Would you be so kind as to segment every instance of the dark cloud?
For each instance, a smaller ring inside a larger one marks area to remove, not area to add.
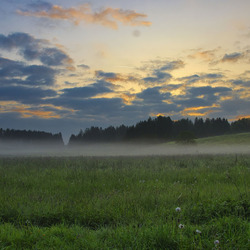
[[[182,87],[184,85],[180,84],[168,84],[163,86],[162,85],[162,89],[164,92],[169,91],[176,90]]]
[[[140,118],[147,117],[152,114],[165,113],[163,114],[172,113],[178,114],[177,113],[188,107],[206,107],[210,106],[214,107],[213,110],[218,109],[218,107],[213,104],[220,102],[220,97],[231,92],[231,88],[221,87],[215,87],[213,88],[209,86],[203,87],[196,87],[188,88],[186,94],[182,96],[181,95],[173,97],[169,92],[164,92],[165,87],[154,87],[146,89],[137,94],[135,100],[131,101],[130,105],[124,105],[122,98],[93,98],[96,94],[110,92],[112,87],[110,83],[100,81],[85,87],[68,89],[63,90],[64,93],[55,98],[49,99],[49,103],[59,106],[76,110],[74,116],[79,117],[92,118],[94,113],[96,122],[101,117],[108,119],[121,119],[121,117],[125,120],[131,119],[131,116]],[[171,88],[176,87],[170,85]]]
[[[124,105],[124,102],[122,98],[93,98],[94,96],[102,91],[103,92],[110,91],[109,85],[105,86],[101,90],[100,83],[96,83],[86,87],[71,89],[65,89],[63,94],[55,98],[48,99],[48,103],[58,106],[76,110],[73,116],[75,116],[77,120],[81,118],[92,119],[94,115],[94,121],[101,119],[105,119],[109,120],[115,118],[114,122],[118,120],[130,121],[131,119],[138,121],[139,117],[147,118],[151,113],[155,113],[176,111],[181,109],[175,104],[167,104],[164,100],[171,98],[171,94],[162,92],[159,87],[149,88],[145,90],[138,94],[136,100],[132,101],[130,105]]]
[[[24,66],[23,63],[7,59],[7,58],[0,57],[0,78],[8,77],[9,78],[11,77],[22,76],[24,75],[23,70]]]
[[[48,103],[58,106],[64,106],[62,107],[73,109],[77,111],[75,114],[76,114],[76,118],[80,119],[82,117],[90,117],[97,119],[99,115],[104,115],[108,117],[115,115],[119,115],[123,106],[124,106],[123,102],[121,98],[74,98],[73,96],[69,97],[62,95],[61,97],[55,98],[49,100]]]
[[[18,49],[20,55],[22,55],[24,59],[28,61],[37,60],[48,66],[63,66],[71,65],[73,61],[65,52],[60,49],[56,47],[51,47],[51,45],[47,40],[37,39],[27,33],[23,33],[17,32],[18,33],[13,33],[7,36],[0,34],[0,49],[6,50],[10,51],[14,49]]]
[[[40,65],[27,65],[22,62],[12,60],[0,57],[0,85],[11,84],[18,84],[34,86],[51,86],[54,84],[55,80],[56,70],[50,68],[46,66]]]
[[[168,73],[163,72],[159,70],[155,70],[157,71],[154,71],[153,76],[148,76],[150,77],[143,78],[143,81],[146,83],[160,83],[158,84],[164,83],[168,81],[172,78],[172,75]]]
[[[147,86],[150,85],[154,86],[158,84],[162,84],[168,82],[172,77],[172,75],[168,72],[170,72],[177,69],[182,68],[186,65],[185,64],[182,60],[176,60],[172,61],[166,60],[154,60],[146,63],[143,67],[142,67],[138,69],[144,72],[148,72],[148,76],[142,79]]]
[[[199,74],[201,75],[195,74],[193,75],[180,78],[176,79],[183,82],[186,84],[191,84],[195,83],[199,81],[210,81],[210,83],[212,83],[217,82],[215,81],[224,77],[224,75],[223,74],[215,73],[210,73],[206,74]]]
[[[62,51],[56,48],[43,48],[45,49],[41,50],[41,55],[39,55],[39,60],[44,64],[50,66],[59,66],[64,64],[70,60],[69,56]]]
[[[200,80],[200,76],[196,74],[193,75],[180,78],[179,78],[176,80],[183,81],[187,84],[191,84],[196,82]]]
[[[2,86],[4,87],[0,87],[0,100],[3,101],[11,101],[9,100],[21,102],[25,104],[39,104],[42,102],[42,98],[56,96],[56,92],[52,90],[46,90],[39,88],[32,88],[20,86]]]
[[[95,74],[97,78],[102,78],[106,79],[117,78],[117,74],[112,72],[106,72],[99,70],[100,71],[95,71]]]
[[[164,65],[158,70],[163,71],[171,71],[176,69],[183,68],[185,65],[183,61],[181,60],[177,60],[175,61],[165,62],[165,65]]]
[[[191,95],[192,96],[206,95],[209,96],[213,95],[217,93],[222,93],[220,94],[231,92],[232,90],[232,89],[225,87],[214,87],[214,88],[209,86],[205,86],[203,87],[198,87],[190,88],[188,91]]]
[[[90,69],[91,68],[87,65],[83,64],[77,66],[79,67],[86,70]]]
[[[223,58],[222,57],[221,62],[236,62],[244,57],[244,53],[234,52],[236,53],[226,54],[225,54]]]
[[[200,78],[205,79],[216,79],[224,77],[224,75],[220,74],[211,73],[207,74],[202,75],[202,77]]]
[[[97,71],[95,72],[97,77],[100,78],[116,78],[116,74],[112,72]]]
[[[24,72],[27,76],[26,80],[22,82],[24,83],[23,84],[33,85],[40,86],[47,85],[51,86],[54,84],[55,80],[55,75],[56,71],[48,67],[39,65],[32,65],[24,68]]]
[[[162,92],[163,88],[159,87],[155,87],[151,88],[148,88],[137,94],[137,99],[135,99],[132,103],[132,105],[125,106],[124,108],[127,112],[131,114],[131,113],[139,117],[144,117],[146,118],[151,115],[156,115],[160,113],[167,113],[176,112],[180,111],[180,108],[175,103],[171,103],[172,100],[173,102],[173,98],[170,93],[166,92]],[[170,100],[170,103],[165,102]]]
[[[185,64],[182,60],[176,60],[172,61],[166,60],[151,60],[153,61],[146,62],[144,66],[143,66],[138,69],[145,72],[149,72],[153,73],[158,71],[163,72],[169,72],[177,69],[182,68],[186,65]]]
[[[193,97],[195,98],[185,99],[183,96],[183,99],[177,100],[176,99],[176,104],[177,104],[182,106],[182,108],[191,107],[192,107],[209,106],[214,103],[212,102],[215,100],[209,100],[202,98],[197,98]]]
[[[185,107],[193,107],[206,106],[210,106],[214,104],[220,100],[220,96],[223,96],[228,94],[232,92],[232,89],[225,87],[215,87],[205,86],[203,87],[192,87],[187,89],[187,93],[183,96],[179,96],[177,101],[176,99],[176,103],[181,105]]]
[[[232,80],[231,82],[235,85],[245,87],[249,87],[250,89],[250,80],[246,80],[238,79],[236,80]]]
[[[41,40],[38,40],[35,42],[36,39],[26,33],[22,33],[16,32],[18,33],[13,33],[7,36],[0,34],[0,48],[3,49],[10,50],[16,48],[25,48],[31,46],[37,48],[40,41]]]
[[[93,97],[97,95],[98,94],[114,92],[111,90],[112,84],[109,83],[105,81],[99,81],[97,82],[84,87],[77,87],[73,88],[63,89],[63,93],[61,96],[61,98],[65,98],[63,97],[70,98],[77,98],[81,99]]]
[[[87,113],[91,115],[95,114],[100,115],[104,115],[107,117],[112,117],[119,116],[123,106],[123,102],[121,98],[95,98],[97,99],[92,99],[86,100],[85,105],[85,112],[89,112]]]
[[[144,100],[143,101],[144,103],[148,103],[152,104],[162,102],[162,101],[170,98],[171,94],[169,93],[160,93],[161,88],[159,87],[154,87],[152,88],[148,88],[142,91],[141,93],[137,94],[137,97]]]
[[[180,111],[180,108],[175,104],[170,104],[162,102],[158,102],[160,103],[151,103],[153,104],[148,103],[142,104],[144,103],[138,103],[135,105],[129,106],[125,106],[122,111],[126,111],[128,120],[132,113],[133,115],[131,116],[135,117],[138,117],[137,121],[136,122],[141,119],[141,118],[146,119],[150,116],[154,116],[160,113],[162,114],[166,114],[175,113]]]
[[[233,116],[245,114],[249,115],[250,111],[249,113],[250,101],[247,99],[241,99],[237,97],[233,99],[224,101],[221,104],[221,108],[224,112],[225,113],[229,115],[235,115]]]
[[[117,88],[116,89],[121,87],[121,85],[118,85],[117,82],[125,84],[129,82],[131,83],[135,83],[140,84],[141,80],[139,77],[133,74],[134,75],[116,73],[112,72],[105,72],[101,70],[97,70],[96,72],[95,70],[95,77],[102,80],[112,83],[113,83],[113,89]]]

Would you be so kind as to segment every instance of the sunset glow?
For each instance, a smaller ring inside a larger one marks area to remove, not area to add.
[[[48,129],[68,135],[90,126],[131,125],[150,116],[166,115],[174,120],[199,117],[208,118],[223,117],[231,121],[244,117],[250,117],[250,13],[250,0],[232,0],[210,1],[201,0],[153,1],[124,1],[118,0],[98,1],[60,0],[34,1],[30,0],[18,1],[1,0],[0,15],[0,108],[1,126],[7,128]]]

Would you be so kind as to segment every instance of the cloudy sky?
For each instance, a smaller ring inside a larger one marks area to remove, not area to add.
[[[71,134],[92,125],[106,127],[110,125],[131,125],[141,120],[160,115],[169,116],[173,119],[203,117],[224,117],[231,121],[243,117],[250,117],[250,0],[244,0],[119,0],[93,0],[89,1],[79,0],[50,0],[46,1],[34,0],[0,0],[0,127],[7,128],[41,130],[52,132],[63,132],[65,139]]]

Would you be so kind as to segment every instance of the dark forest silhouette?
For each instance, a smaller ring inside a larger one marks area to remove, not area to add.
[[[182,119],[175,121],[168,117],[159,116],[153,119],[149,116],[148,120],[138,122],[136,125],[128,126],[123,125],[116,127],[110,126],[104,129],[100,127],[91,127],[84,130],[86,131],[81,130],[77,135],[72,134],[69,141],[69,145],[77,145],[86,143],[117,142],[166,142],[170,141],[185,142],[192,142],[194,138],[198,138],[221,135],[246,132],[250,132],[250,119],[245,118],[235,121],[230,124],[227,119],[223,118],[209,119],[197,118],[193,121],[189,119]],[[0,143],[11,142],[19,143],[40,144],[46,143],[59,145],[63,145],[62,133],[55,134],[39,131],[6,129],[6,130],[0,128]]]
[[[41,131],[21,130],[8,129],[4,130],[5,129],[0,128],[0,142],[4,143],[7,142],[19,143],[38,144],[45,144],[49,143],[50,144],[63,145],[62,133],[54,134],[50,133]]]
[[[186,141],[191,141],[195,138],[199,138],[233,133],[250,132],[250,119],[243,118],[230,124],[227,119],[223,118],[209,119],[197,118],[193,121],[189,119],[182,119],[174,122],[170,117],[159,116],[153,120],[150,116],[147,120],[138,122],[136,125],[130,126],[122,125],[118,127],[109,126],[108,128],[95,127],[87,128],[85,131],[81,130],[78,135],[71,135],[69,142],[69,145],[73,145],[92,142],[131,142],[135,141],[142,142],[156,142],[179,141],[185,142]]]

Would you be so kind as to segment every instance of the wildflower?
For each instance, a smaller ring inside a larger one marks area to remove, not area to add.
[[[26,220],[25,223],[26,226],[29,226],[31,224],[29,220]]]
[[[215,240],[214,243],[216,245],[220,244],[219,243],[219,240]]]
[[[195,232],[198,234],[201,234],[201,231],[197,229],[196,230]]]
[[[183,224],[179,224],[178,228],[179,227],[181,229],[185,228],[184,227],[184,225]]]
[[[175,211],[178,212],[182,211],[181,210],[181,208],[180,207],[176,207]]]

